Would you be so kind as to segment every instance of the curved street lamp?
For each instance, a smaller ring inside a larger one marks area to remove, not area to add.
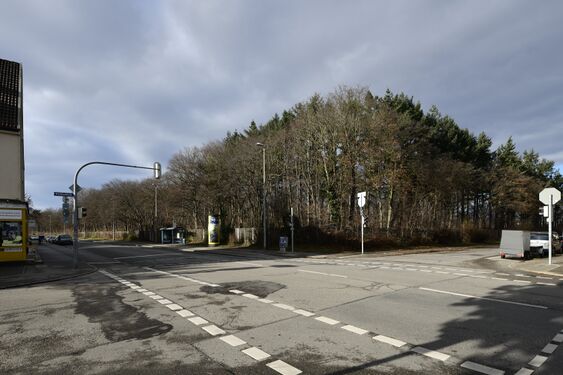
[[[78,176],[82,169],[90,165],[98,164],[99,165],[106,165],[123,167],[130,168],[144,169],[153,170],[155,179],[159,179],[161,176],[161,164],[158,162],[154,162],[152,167],[147,167],[124,164],[96,161],[92,161],[94,162],[89,162],[81,166],[76,172],[74,178],[74,182],[72,187],[73,193],[74,212],[73,215],[74,220],[73,227],[74,231],[73,246],[73,267],[76,268],[78,263],[78,201],[77,196]]]

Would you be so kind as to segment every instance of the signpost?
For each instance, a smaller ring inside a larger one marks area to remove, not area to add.
[[[548,215],[547,219],[548,223],[548,231],[549,241],[548,239],[549,247],[549,259],[548,264],[551,265],[552,263],[552,233],[553,211],[553,205],[561,200],[561,192],[555,188],[544,188],[539,194],[539,200],[543,203],[548,206]]]
[[[68,197],[72,197],[74,196],[73,193],[61,192],[54,192],[54,196]]]
[[[362,256],[364,253],[364,231],[365,217],[363,211],[363,207],[365,206],[366,198],[366,193],[365,191],[363,192],[359,192],[357,195],[357,199],[358,205],[360,209],[361,221],[361,250]]]

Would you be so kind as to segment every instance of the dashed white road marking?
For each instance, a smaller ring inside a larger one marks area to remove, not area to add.
[[[159,300],[165,298],[159,295],[155,294],[155,295],[148,296],[151,298],[157,300]]]
[[[220,337],[220,341],[221,340],[230,345],[234,347],[246,344],[246,342],[236,336],[232,335],[230,335],[226,336]]]
[[[283,375],[297,375],[302,373],[302,371],[280,360],[278,360],[267,364],[266,365],[279,373]]]
[[[242,296],[247,298],[254,299],[259,299],[259,297],[255,295],[247,293],[243,294],[242,295]]]
[[[190,311],[186,309],[183,309],[175,312],[182,317],[190,317],[196,315]]]
[[[263,299],[258,299],[258,301],[264,303],[269,304],[274,302],[274,301],[267,299],[261,298]]]
[[[420,290],[428,291],[432,292],[452,295],[467,298],[478,299],[501,303],[512,304],[522,306],[543,309],[549,309],[546,306],[536,305],[518,302],[489,298],[485,297],[481,297],[465,294],[446,291],[434,289],[429,288],[419,287]]]
[[[419,347],[415,347],[411,350],[419,354],[439,360],[444,362],[450,358],[450,356],[446,354],[428,349],[418,346]]]
[[[502,375],[506,372],[493,368],[476,363],[469,361],[467,361],[463,363],[462,362],[461,367],[465,368],[485,374],[490,375]]]
[[[291,311],[295,310],[296,309],[292,306],[281,303],[277,303],[272,305],[273,306],[283,309]]]
[[[213,336],[222,335],[226,333],[223,329],[220,328],[215,325],[208,325],[210,326],[205,326],[201,328]]]
[[[167,299],[159,299],[158,302],[165,305],[169,304],[173,304],[171,303],[173,302]]]
[[[553,353],[553,351],[559,346],[554,344],[548,343],[542,350],[543,353],[547,353],[549,354]]]
[[[342,328],[343,329],[359,335],[362,335],[370,331],[351,325],[347,325],[340,328]]]
[[[317,320],[330,325],[335,325],[341,322],[338,321],[324,316],[320,316],[315,318]]]
[[[560,334],[556,334],[556,335],[552,340],[553,342],[562,343],[563,341],[563,333],[558,333]]]
[[[326,273],[314,271],[306,270],[297,270],[300,272],[304,272],[309,273],[322,275],[327,276],[337,277],[344,278],[348,278],[348,276],[344,275],[340,275],[336,274]]]
[[[537,355],[528,363],[531,366],[535,367],[539,367],[547,360],[547,356]]]
[[[526,368],[522,368],[514,375],[529,375],[533,374],[533,370],[531,370]]]
[[[551,286],[555,286],[557,285],[553,283],[537,282],[536,283],[536,284],[541,285]]]
[[[174,311],[178,311],[183,309],[183,307],[177,304],[171,303],[172,304],[167,304],[166,307],[169,308],[169,309]]]
[[[233,289],[234,290],[229,290],[230,293],[237,294],[244,294],[244,292],[239,290]]]
[[[246,265],[249,265],[257,267],[265,267],[264,265],[256,263],[250,262],[237,261],[235,262],[234,263]]]
[[[386,336],[382,335],[378,335],[374,337],[373,338],[373,339],[381,342],[389,344],[396,347],[401,347],[407,344],[405,342]]]
[[[143,292],[141,293],[147,296],[152,296],[156,294],[153,292],[147,291],[149,292]]]
[[[258,361],[261,361],[271,356],[267,353],[255,347],[252,347],[241,351],[245,354]]]
[[[292,312],[302,315],[306,317],[310,317],[316,314],[313,313],[305,310],[299,309],[297,309]]]
[[[190,318],[187,320],[194,324],[199,326],[200,325],[208,323],[208,321],[200,317],[196,316],[197,317]]]

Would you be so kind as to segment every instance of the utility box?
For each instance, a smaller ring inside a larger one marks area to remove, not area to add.
[[[508,230],[503,230],[502,233],[500,247],[500,254],[501,258],[510,257],[515,257],[523,259],[531,259],[530,246],[530,231]]]

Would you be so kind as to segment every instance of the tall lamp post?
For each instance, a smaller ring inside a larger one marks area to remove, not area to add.
[[[72,187],[73,193],[74,206],[73,221],[74,230],[73,247],[73,265],[75,269],[78,264],[78,218],[78,200],[77,196],[78,176],[81,170],[90,165],[96,164],[101,165],[117,166],[121,167],[143,169],[154,170],[154,179],[159,179],[161,176],[161,164],[157,162],[154,163],[152,167],[147,167],[123,164],[106,162],[93,161],[82,165],[76,172],[74,178],[74,182]]]
[[[256,145],[262,148],[263,160],[263,245],[264,251],[267,247],[266,228],[266,157],[265,159],[266,148],[265,144],[258,142],[257,141]]]

